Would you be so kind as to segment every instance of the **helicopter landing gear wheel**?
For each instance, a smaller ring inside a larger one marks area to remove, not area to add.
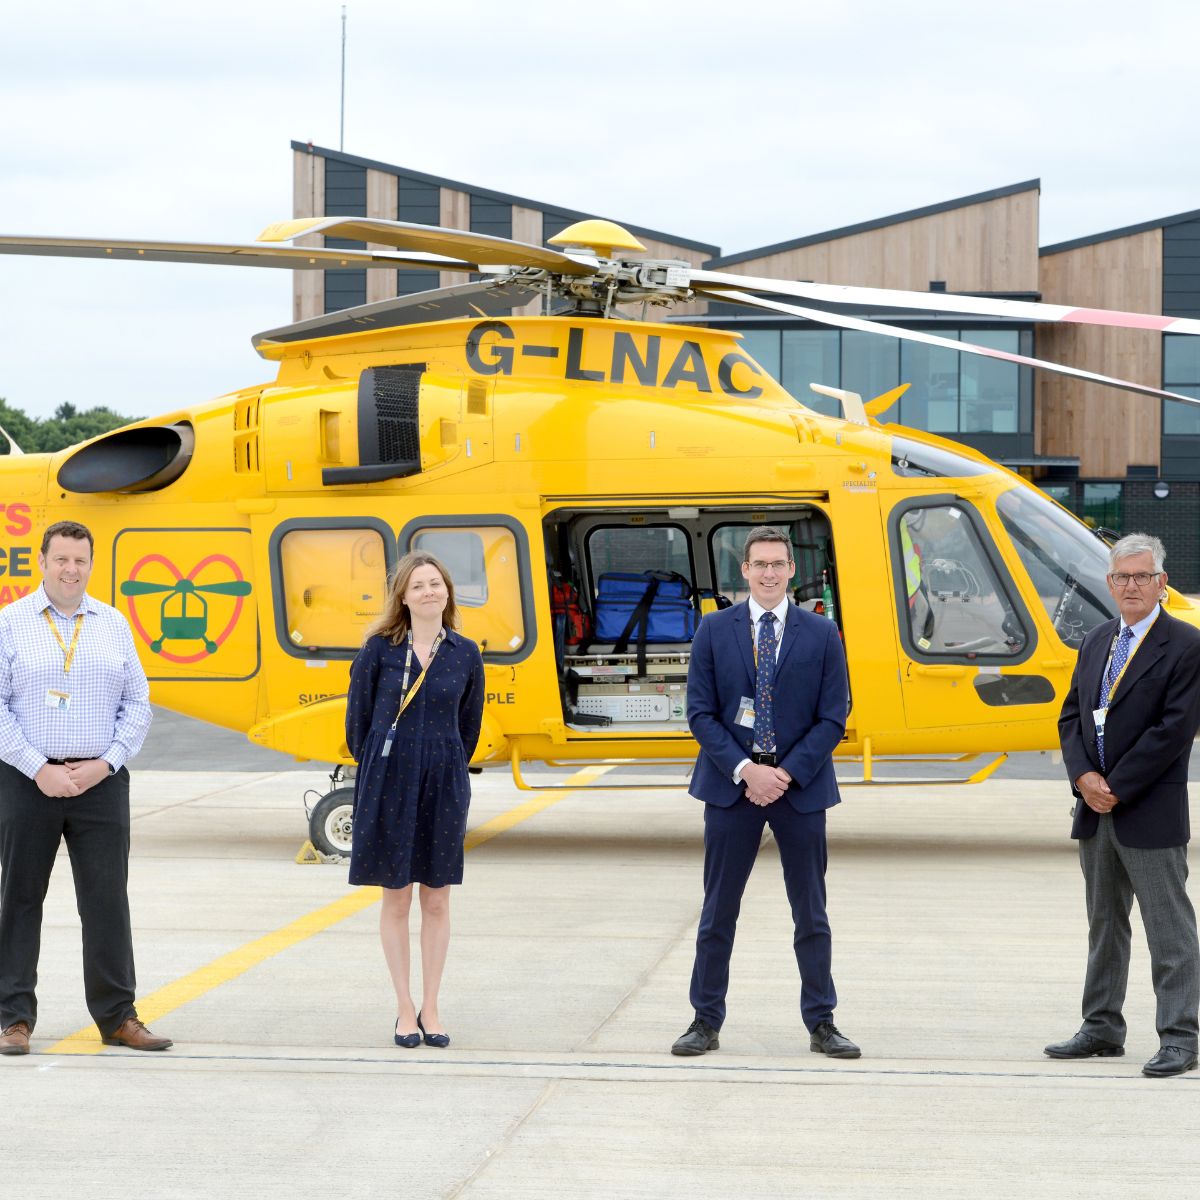
[[[348,857],[351,851],[352,839],[354,789],[350,785],[336,788],[322,797],[313,807],[309,816],[309,837],[315,849],[321,854]]]

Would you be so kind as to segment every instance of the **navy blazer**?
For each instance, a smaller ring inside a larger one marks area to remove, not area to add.
[[[845,657],[835,623],[789,604],[774,684],[774,712],[779,763],[793,779],[784,796],[798,812],[809,813],[829,808],[840,801],[831,754],[844,735],[848,709],[848,685]],[[748,601],[704,616],[694,639],[688,677],[687,704],[689,727],[701,747],[688,791],[696,798],[719,807],[731,807],[744,795],[745,787],[732,779],[738,762],[750,756],[753,730],[735,723],[741,699],[755,695],[755,668]]]
[[[1190,836],[1187,784],[1190,753],[1200,724],[1200,630],[1161,611],[1126,669],[1111,700],[1105,726],[1106,772],[1101,770],[1093,711],[1098,705],[1101,680],[1120,621],[1114,618],[1092,629],[1084,639],[1059,719],[1060,740],[1068,777],[1076,796],[1075,780],[1088,771],[1100,772],[1119,801],[1112,811],[1115,835],[1123,845],[1139,848],[1162,848],[1186,844]],[[1089,839],[1098,828],[1098,816],[1080,797],[1075,805],[1072,838]]]

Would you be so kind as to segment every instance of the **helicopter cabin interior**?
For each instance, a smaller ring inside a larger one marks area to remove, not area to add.
[[[687,676],[692,638],[701,615],[749,597],[741,567],[745,537],[754,526],[767,525],[785,530],[791,540],[796,566],[791,595],[800,605],[836,620],[836,576],[830,523],[822,509],[799,503],[773,509],[681,507],[635,509],[558,508],[543,523],[552,607],[554,644],[565,724],[572,730],[686,732]]]

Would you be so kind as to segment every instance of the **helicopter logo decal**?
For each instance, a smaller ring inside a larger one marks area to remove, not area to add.
[[[178,664],[196,663],[215,653],[236,627],[244,606],[244,598],[252,592],[252,584],[244,578],[236,561],[224,554],[211,554],[198,561],[185,576],[169,558],[159,553],[150,553],[138,560],[118,590],[128,598],[131,625],[153,653]],[[214,638],[209,632],[209,604],[204,593],[236,597],[232,611],[223,629]],[[160,631],[157,637],[151,637],[137,610],[135,597],[162,595],[159,614]],[[203,569],[217,563],[226,566],[234,579],[213,583],[195,583],[196,578]],[[143,569],[154,563],[161,564],[173,577],[173,583],[160,583],[138,578]],[[179,654],[163,648],[167,641],[178,642],[201,641],[204,649],[190,654]]]

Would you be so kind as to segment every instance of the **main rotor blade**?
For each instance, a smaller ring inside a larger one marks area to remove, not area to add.
[[[823,324],[893,337],[1051,371],[1122,389],[1200,406],[1200,399],[1105,375],[997,349],[941,337],[936,335],[811,308],[783,303],[734,291],[721,291],[696,288],[696,294],[710,300],[735,302],[748,306],[802,317]]]
[[[259,244],[222,244],[13,236],[0,236],[0,254],[34,255],[81,258],[229,265],[308,270],[364,268],[475,270],[477,263],[424,252],[401,254],[390,251],[288,247]]]
[[[513,310],[544,294],[539,288],[514,282],[502,283],[497,280],[484,280],[377,301],[336,311],[255,334],[251,345],[267,358],[266,348],[271,345],[343,334],[390,328],[423,322],[475,316],[506,316]]]
[[[383,244],[407,250],[422,250],[468,258],[477,264],[534,267],[570,275],[589,275],[595,273],[595,265],[556,250],[480,233],[377,218],[357,217],[313,217],[281,222],[271,225],[259,235],[259,242],[288,241],[306,234],[319,233],[325,236]]]
[[[695,270],[690,273],[692,281],[707,287],[795,296],[821,302],[1007,317],[1025,321],[1073,323],[1174,333],[1200,335],[1200,320],[1131,312],[959,295],[799,282],[728,274],[720,271]]]

